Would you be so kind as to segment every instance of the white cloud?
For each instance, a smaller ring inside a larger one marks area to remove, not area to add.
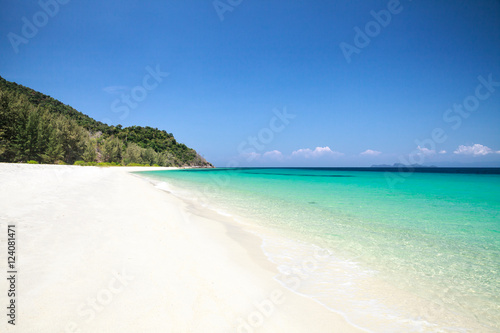
[[[259,153],[253,152],[249,152],[251,153],[242,153],[240,156],[244,158],[248,161],[252,161],[252,160],[260,158],[261,155]]]
[[[307,156],[311,154],[312,152],[312,150],[308,148],[304,149],[300,149],[292,152],[292,156]]]
[[[341,156],[341,153],[332,151],[328,146],[324,146],[326,147],[316,147],[314,151],[312,153],[313,155],[318,156],[326,154],[340,154]]]
[[[432,155],[436,154],[436,152],[435,150],[431,150],[427,148],[418,146],[417,147],[418,152],[419,150],[419,154],[426,155]]]
[[[327,146],[323,147],[317,147],[313,150],[309,149],[310,148],[295,150],[297,151],[292,152],[292,157],[296,157],[315,158],[329,155],[331,156],[335,156],[333,155],[340,156],[344,154],[342,153],[334,151],[333,151]]]
[[[443,150],[439,151],[439,154],[445,154],[448,152],[446,150]]]
[[[269,151],[264,153],[262,156],[265,158],[275,159],[279,160],[283,159],[283,154],[281,152],[277,150],[272,150],[274,151]]]
[[[380,151],[370,150],[372,149],[367,149],[367,150],[361,153],[360,154],[360,155],[365,156],[376,156],[381,154],[381,152]]]
[[[471,146],[460,145],[454,152],[454,154],[470,155],[477,156],[482,156],[494,153],[500,153],[500,151],[494,151],[490,148],[486,146],[479,144],[475,144]]]

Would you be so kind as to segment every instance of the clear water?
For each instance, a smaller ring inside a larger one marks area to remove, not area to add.
[[[332,310],[341,313],[352,323],[375,332],[500,332],[500,174],[424,173],[405,174],[401,182],[392,185],[387,172],[322,169],[188,169],[141,173],[169,187],[176,194],[230,215],[256,230],[263,238],[263,248],[269,259],[276,264],[280,272],[276,278],[282,285],[317,301]]]

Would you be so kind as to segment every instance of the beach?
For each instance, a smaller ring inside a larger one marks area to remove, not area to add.
[[[339,313],[351,323],[374,332],[498,332],[498,293],[499,241],[496,235],[500,199],[498,169],[465,169],[444,168],[424,169],[405,175],[404,181],[395,184],[390,181],[399,175],[396,169],[360,168],[240,168],[194,169],[142,172],[139,176],[149,178],[156,186],[197,207],[201,206],[236,221],[243,228],[261,239],[261,247],[267,259],[280,272],[273,277],[285,288],[315,301],[334,312]]]
[[[0,326],[1,332],[310,332],[361,332],[342,317],[309,298],[303,297],[284,287],[273,278],[279,271],[263,255],[260,239],[227,217],[191,205],[156,187],[146,179],[131,173],[139,170],[152,171],[156,168],[111,167],[107,168],[49,165],[12,164],[0,163],[0,270],[7,278],[7,228],[14,224],[16,233],[16,296],[8,298],[9,280],[2,278],[0,284],[0,303],[4,312]],[[13,298],[15,302],[15,326],[8,323],[7,308]]]

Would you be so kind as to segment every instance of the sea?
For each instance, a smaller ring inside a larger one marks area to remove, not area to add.
[[[159,187],[185,200],[231,217],[243,227],[262,238],[262,251],[277,268],[276,281],[296,293],[312,299],[344,317],[348,322],[369,332],[500,332],[500,168],[217,168],[213,169],[187,169],[141,172]]]

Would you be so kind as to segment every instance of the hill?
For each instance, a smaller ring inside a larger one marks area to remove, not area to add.
[[[188,166],[213,167],[194,150],[176,141],[172,133],[150,127],[133,126],[124,128],[120,125],[112,126],[100,122],[49,96],[13,82],[9,82],[0,76],[0,162],[19,162],[36,161],[40,163],[59,163],[72,164],[79,160],[89,164],[104,162],[122,165],[137,164],[167,166]]]

